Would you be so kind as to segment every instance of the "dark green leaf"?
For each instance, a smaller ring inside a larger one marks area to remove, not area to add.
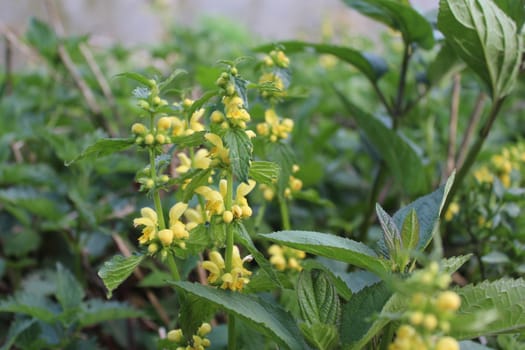
[[[499,8],[509,16],[516,23],[517,29],[517,36],[521,31],[521,29],[525,20],[525,0],[493,0]]]
[[[132,72],[125,72],[123,73],[117,74],[116,77],[124,77],[135,81],[144,85],[148,87],[152,87],[152,83],[151,83],[150,79],[138,73]]]
[[[270,240],[290,247],[308,252],[317,255],[327,257],[331,259],[343,261],[361,268],[366,269],[379,275],[384,274],[388,269],[385,261],[377,256],[374,251],[362,243],[348,239],[329,234],[307,231],[282,231],[273,233],[260,235]]]
[[[433,30],[431,24],[420,14],[408,4],[403,4],[398,1],[392,0],[343,0],[346,4],[364,15],[383,23],[393,29],[400,31],[406,44],[418,43],[423,49],[431,49],[434,44]]]
[[[492,0],[441,0],[438,18],[438,26],[444,35],[448,43],[466,63],[487,85],[495,102],[510,93],[516,80],[521,60],[521,54],[523,50],[523,41],[521,35],[517,35],[517,26]]]
[[[188,147],[201,146],[204,142],[204,136],[206,132],[204,131],[199,131],[201,132],[196,132],[190,135],[184,136],[180,136],[171,138],[173,144],[177,144],[176,145],[181,148]]]
[[[210,90],[212,91],[208,91],[202,95],[199,99],[195,100],[188,110],[188,114],[191,116],[194,112],[203,107],[206,102],[212,98],[219,95],[219,90]]]
[[[23,319],[19,318],[9,326],[8,332],[5,338],[5,342],[0,350],[7,350],[12,349],[12,346],[15,342],[18,336],[22,333],[28,328],[36,322],[36,319]]]
[[[401,248],[400,244],[401,240],[400,232],[392,218],[386,213],[378,203],[376,203],[376,213],[382,229],[383,231],[383,238],[385,242],[389,252],[390,256],[395,255],[399,252]]]
[[[59,310],[57,305],[52,303],[44,297],[38,294],[31,293],[30,290],[26,292],[20,293],[10,297],[5,300],[0,301],[0,312],[8,312],[25,314],[45,322],[51,322],[55,321]]]
[[[301,264],[304,270],[311,271],[315,269],[324,271],[330,278],[331,282],[334,286],[338,294],[345,300],[349,300],[352,295],[352,291],[349,287],[346,282],[342,277],[339,271],[334,270],[331,265],[326,262],[331,262],[343,265],[345,266],[345,272],[346,270],[347,264],[335,260],[320,258],[314,259],[308,259],[304,260]]]
[[[209,301],[216,306],[222,308],[247,322],[253,328],[279,343],[285,348],[293,350],[303,350],[306,348],[300,332],[293,317],[289,313],[277,306],[255,296],[232,292],[188,282],[172,282],[175,287],[183,290],[190,294]]]
[[[269,160],[278,164],[280,170],[278,180],[278,192],[280,196],[283,195],[284,189],[288,186],[289,182],[289,177],[291,174],[293,165],[295,164],[296,160],[294,152],[289,145],[281,142],[274,143],[270,143],[267,145],[266,154]]]
[[[327,350],[336,349],[339,341],[339,334],[336,326],[329,324],[324,324],[318,322],[310,325],[304,324],[300,324],[301,330],[305,336],[308,342],[316,349],[323,350]]]
[[[208,184],[208,179],[211,175],[212,171],[211,167],[207,169],[196,169],[195,171],[191,171],[183,175],[188,175],[179,178],[176,180],[191,179],[191,180],[184,188],[183,197],[182,201],[186,203],[193,197],[195,189],[201,186]]]
[[[401,232],[401,236],[404,248],[408,250],[415,249],[417,246],[419,238],[419,234],[420,230],[418,217],[414,208],[413,208],[405,218],[402,225]]]
[[[36,250],[40,246],[41,238],[37,231],[28,228],[18,232],[13,232],[7,235],[3,239],[3,245],[4,253],[8,256],[14,256],[19,257],[24,256],[31,252]]]
[[[154,270],[146,275],[139,283],[138,285],[141,287],[162,287],[166,286],[166,281],[172,279],[172,275],[169,273],[164,271],[158,270]]]
[[[259,184],[265,184],[270,185],[274,183],[278,179],[279,175],[279,167],[276,163],[265,161],[252,161],[249,171],[249,177],[256,181]]]
[[[66,167],[77,161],[81,160],[92,159],[96,159],[128,148],[134,144],[134,138],[119,139],[121,138],[110,138],[108,139],[102,139],[84,149],[81,154],[78,155],[73,159],[65,163]]]
[[[435,86],[437,85],[442,81],[449,82],[452,75],[464,69],[465,65],[463,61],[458,57],[454,50],[450,45],[445,42],[440,49],[440,50],[434,59],[430,64],[427,70],[427,77],[430,83]]]
[[[335,288],[327,274],[321,270],[304,271],[304,269],[299,276],[297,283],[297,293],[299,305],[303,318],[307,324],[321,323],[331,325],[338,325],[341,309],[340,301]]]
[[[202,323],[208,321],[216,311],[217,305],[204,298],[200,297],[199,295],[189,294],[180,294],[182,299],[179,323],[184,334],[188,335],[192,334],[196,334],[198,329]]]
[[[31,18],[26,36],[29,43],[33,46],[44,56],[49,60],[53,60],[56,55],[58,46],[58,40],[56,34],[52,28],[47,24],[35,18]]]
[[[123,281],[127,279],[134,270],[141,262],[145,256],[140,254],[134,254],[134,255],[127,257],[120,255],[116,255],[110,260],[105,262],[101,269],[98,271],[98,275],[103,281],[107,289],[107,297],[111,298],[113,290],[117,288]]]
[[[57,220],[61,218],[67,210],[66,204],[50,193],[41,193],[30,187],[11,187],[0,191],[0,202],[6,205],[12,205],[18,209],[24,209],[34,214],[50,220]]]
[[[284,41],[268,45],[261,46],[254,49],[256,51],[263,52],[267,52],[274,49],[276,46],[281,47],[288,53],[302,52],[309,49],[313,49],[320,54],[331,54],[344,61],[352,65],[364,74],[370,81],[375,82],[387,72],[388,68],[386,62],[381,57],[370,54],[365,54],[360,51],[345,47],[333,45],[311,43],[299,41]]]
[[[79,326],[84,327],[89,326],[112,320],[142,317],[143,313],[124,303],[113,301],[103,301],[99,299],[91,299],[82,305],[81,310],[78,316]]]
[[[33,164],[22,163],[14,164],[8,164],[4,163],[0,169],[0,184],[5,185],[21,184],[26,185],[39,185],[52,184],[56,183],[57,175],[53,168],[46,164],[41,163]]]
[[[347,110],[351,113],[360,128],[374,147],[375,147],[399,185],[401,186],[405,193],[412,195],[421,193],[426,191],[428,186],[425,174],[425,169],[420,158],[411,146],[399,135],[393,130],[389,128],[382,122],[353,103],[343,94],[337,90],[336,91]]]
[[[56,297],[58,301],[62,307],[65,312],[70,309],[77,308],[85,296],[83,288],[69,270],[65,269],[60,263],[57,263]]]
[[[229,150],[229,157],[234,175],[239,181],[247,183],[249,176],[250,160],[253,146],[250,139],[244,130],[237,128],[228,128],[224,136],[225,145]]]

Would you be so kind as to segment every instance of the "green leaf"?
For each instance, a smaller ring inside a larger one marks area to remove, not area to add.
[[[52,167],[47,164],[42,163],[32,164],[23,163],[11,164],[5,164],[5,162],[0,170],[0,185],[7,185],[19,184],[26,185],[43,185],[56,183],[58,175],[57,174]]]
[[[377,217],[380,223],[383,233],[383,239],[385,242],[390,256],[397,255],[397,254],[401,248],[401,239],[400,232],[394,221],[392,217],[387,214],[377,202],[376,205],[376,211]]]
[[[418,43],[423,49],[431,49],[434,44],[433,30],[431,25],[425,18],[409,5],[403,4],[398,1],[392,0],[343,0],[346,4],[364,15],[383,23],[393,29],[400,31],[406,44]]]
[[[111,298],[113,290],[117,288],[123,281],[127,279],[134,270],[141,262],[145,256],[141,254],[136,253],[128,257],[125,257],[121,255],[116,255],[110,260],[105,262],[101,269],[98,271],[98,275],[102,280],[107,289],[107,298]]]
[[[67,210],[66,204],[61,202],[53,193],[41,193],[30,187],[11,187],[0,191],[0,202],[7,206],[11,205],[18,209],[23,209],[28,211],[33,214],[37,215],[50,220],[57,220],[61,218]]]
[[[382,122],[359,107],[346,98],[343,93],[336,89],[336,92],[346,108],[352,115],[356,121],[359,128],[363,131],[367,138],[376,149],[392,174],[405,193],[412,195],[423,193],[427,190],[428,186],[427,180],[425,176],[425,169],[420,158],[411,146],[399,135],[393,130],[389,128]]]
[[[189,294],[180,294],[181,298],[181,305],[180,316],[178,321],[184,334],[188,335],[197,333],[197,330],[203,322],[208,321],[216,311],[217,307],[208,300],[197,295]]]
[[[113,301],[103,301],[99,299],[91,299],[82,304],[78,317],[79,326],[82,327],[91,326],[102,322],[120,319],[135,318],[143,316],[143,313],[124,303]]]
[[[53,60],[57,53],[58,43],[58,39],[53,29],[47,24],[33,17],[30,21],[28,30],[26,34],[26,37],[29,43],[34,47],[44,56],[49,60]]]
[[[91,145],[86,148],[78,155],[73,159],[65,163],[66,166],[70,166],[71,164],[80,160],[84,160],[88,159],[90,160],[99,158],[128,148],[134,144],[134,138],[110,138],[108,139],[99,139],[96,143]]]
[[[418,217],[414,208],[412,208],[409,213],[405,218],[402,225],[401,232],[401,237],[404,249],[410,250],[416,248],[419,240],[419,234],[420,230]]]
[[[294,152],[289,145],[281,142],[267,144],[265,152],[269,160],[278,164],[280,170],[278,180],[278,190],[279,196],[282,196],[285,189],[289,183],[289,177],[291,174],[293,165],[295,164],[296,160]]]
[[[25,256],[29,253],[33,251],[37,250],[40,245],[41,241],[41,237],[38,232],[28,228],[22,230],[19,232],[13,232],[6,235],[3,239],[3,248],[5,255],[10,256],[20,257]]]
[[[175,69],[170,75],[167,79],[158,84],[158,87],[161,92],[168,88],[171,83],[177,78],[182,75],[187,74],[187,72],[181,69]]]
[[[525,22],[525,0],[493,0],[496,5],[511,18],[516,23],[517,29],[517,36],[520,33],[524,22]]]
[[[494,350],[494,349],[480,344],[472,341],[461,341],[460,343],[459,341],[460,349],[461,350]]]
[[[201,108],[207,101],[214,97],[219,95],[219,89],[215,90],[208,91],[202,95],[199,99],[195,100],[188,110],[188,114],[191,116],[194,112]]]
[[[202,298],[244,320],[253,328],[279,343],[285,348],[293,350],[302,350],[306,348],[300,332],[293,317],[287,312],[274,303],[270,303],[253,295],[247,295],[223,290],[188,282],[171,282],[175,287],[185,291],[189,294]]]
[[[5,343],[0,349],[1,350],[7,350],[11,349],[15,342],[18,336],[36,322],[36,319],[23,319],[19,318],[9,326],[8,332],[5,338]]]
[[[153,271],[148,273],[138,284],[138,286],[147,288],[148,287],[162,287],[166,286],[166,281],[172,279],[172,277],[171,273],[159,270],[155,270]]]
[[[152,87],[152,83],[151,83],[149,78],[138,73],[132,72],[126,72],[118,74],[117,73],[116,77],[122,77],[130,79],[148,87]]]
[[[277,286],[281,286],[281,283],[274,269],[270,263],[264,256],[257,248],[253,242],[251,237],[242,223],[243,222],[236,221],[232,223],[235,225],[234,234],[235,232],[235,241],[239,243],[247,249],[256,261],[259,266],[275,284]]]
[[[381,275],[389,270],[385,261],[378,257],[374,251],[362,243],[348,239],[329,234],[307,231],[281,231],[273,233],[260,235],[263,237],[275,242],[297,249],[328,258],[345,262]]]
[[[452,75],[464,69],[465,65],[463,61],[458,57],[454,50],[450,45],[445,42],[441,47],[440,50],[434,59],[429,65],[427,71],[427,77],[430,83],[435,86],[439,84],[442,80],[443,81],[449,82]]]
[[[311,49],[320,54],[331,54],[344,61],[352,65],[365,75],[370,81],[375,82],[381,78],[388,70],[387,64],[381,57],[366,53],[346,47],[332,45],[311,43],[299,41],[283,41],[273,44],[261,46],[254,49],[255,51],[262,52],[267,52],[273,50],[276,46],[281,47],[285,50],[287,54],[292,53],[302,52],[306,50]]]
[[[325,350],[336,349],[339,341],[339,336],[337,328],[335,325],[319,323],[318,322],[313,324],[308,325],[303,323],[300,326],[301,330],[310,344],[316,348],[314,349]]]
[[[19,293],[14,296],[9,297],[5,300],[0,301],[0,312],[8,312],[25,314],[47,323],[55,321],[57,316],[59,307],[55,304],[52,303],[43,296],[26,291],[26,292]]]
[[[239,181],[247,183],[249,176],[250,160],[253,146],[248,136],[245,131],[239,128],[230,128],[225,132],[224,139],[226,146],[229,150],[229,157],[234,175]]]
[[[259,184],[265,184],[270,185],[274,183],[278,179],[279,175],[279,168],[278,164],[272,162],[264,161],[252,161],[249,171],[249,177],[256,181]]]
[[[346,301],[350,299],[352,295],[352,291],[349,287],[347,283],[338,271],[334,270],[331,265],[326,262],[335,262],[338,264],[344,265],[346,270],[347,264],[329,259],[321,258],[324,263],[319,261],[321,259],[308,259],[304,260],[301,264],[305,271],[320,270],[324,271],[328,275],[338,294]]]
[[[299,305],[303,319],[310,325],[317,323],[336,325],[339,320],[341,309],[340,301],[335,288],[327,274],[321,270],[304,271],[304,269],[299,276],[297,283],[297,292]]]
[[[461,306],[457,313],[451,328],[453,336],[459,339],[472,339],[481,336],[487,336],[504,333],[517,333],[525,331],[525,281],[522,279],[516,279],[504,278],[493,282],[485,281],[477,285],[470,285],[454,290],[461,296]]]
[[[492,95],[494,101],[499,100],[510,93],[516,80],[519,69],[523,47],[523,41],[521,35],[517,35],[517,26],[492,0],[441,0],[438,18],[438,27],[444,35],[448,43],[473,71],[484,81]]]
[[[82,287],[71,273],[70,271],[66,269],[59,263],[57,263],[57,271],[56,290],[55,294],[58,301],[62,307],[64,311],[71,309],[77,308],[82,301],[85,295]]]
[[[392,291],[387,287],[385,282],[380,282],[370,286],[366,287],[355,293],[349,301],[343,307],[341,324],[340,328],[341,340],[345,345],[354,344],[366,344],[373,335],[371,331],[373,325],[376,325],[378,316],[383,309],[385,305],[392,295]],[[359,349],[360,347],[356,345],[354,348]],[[365,334],[369,334],[369,336],[365,338]]]
[[[203,144],[205,139],[204,140],[205,131],[201,131],[199,132],[194,132],[193,134],[185,136],[180,136],[171,138],[172,143],[177,145],[177,146],[182,148],[185,147],[190,147],[199,146]]]
[[[208,184],[208,179],[211,175],[213,169],[209,168],[207,169],[196,169],[189,172],[178,178],[177,179],[179,183],[184,184],[184,180],[191,179],[191,180],[184,188],[183,196],[182,201],[186,203],[193,197],[195,189],[200,186]]]
[[[469,260],[472,256],[472,254],[468,254],[466,255],[456,256],[440,260],[440,264],[444,271],[449,274],[453,274],[455,272]]]

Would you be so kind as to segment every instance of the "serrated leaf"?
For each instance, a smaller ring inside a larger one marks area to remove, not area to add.
[[[391,257],[398,254],[401,248],[401,238],[399,230],[396,225],[392,217],[389,216],[377,202],[376,204],[376,211],[377,217],[380,223],[383,233],[383,238],[385,242]]]
[[[340,312],[340,301],[334,286],[325,272],[321,270],[304,271],[304,269],[299,276],[297,283],[297,295],[301,314],[306,323],[312,325],[316,323],[320,323],[330,325],[337,325],[339,320]]]
[[[274,183],[278,179],[279,175],[279,171],[280,169],[278,164],[272,162],[264,161],[252,161],[249,171],[249,177],[256,181],[259,184],[265,184],[270,185]]]
[[[315,269],[324,271],[330,278],[332,283],[336,289],[337,293],[346,301],[350,299],[352,295],[352,291],[340,273],[330,268],[332,266],[325,263],[320,262],[318,257],[318,259],[308,259],[304,260],[301,265],[305,271],[311,271]],[[330,259],[322,259],[328,261],[334,261]],[[340,262],[336,262],[346,266],[348,266]]]
[[[172,143],[177,145],[177,146],[182,148],[186,147],[190,147],[199,146],[203,144],[205,139],[204,140],[205,131],[200,131],[198,132],[194,132],[193,134],[184,136],[180,136],[171,138]]]
[[[128,148],[134,144],[134,138],[110,138],[108,139],[99,139],[96,143],[91,145],[84,149],[81,153],[71,160],[65,163],[66,166],[69,166],[75,162],[82,160],[90,160],[99,158]]]
[[[289,145],[281,142],[267,144],[267,148],[265,152],[269,160],[279,165],[280,171],[278,179],[278,192],[281,197],[285,189],[289,183],[289,177],[292,171],[292,168],[296,161],[295,155],[293,151]]]
[[[5,300],[0,301],[0,312],[8,312],[26,314],[44,322],[51,322],[55,321],[60,308],[41,295],[36,294],[29,292],[23,292],[10,297]]]
[[[345,262],[381,275],[389,270],[385,260],[379,258],[375,252],[367,246],[359,242],[329,234],[309,231],[282,231],[269,234],[262,234],[261,236],[272,241],[297,249],[328,258]]]
[[[70,309],[77,308],[85,296],[83,288],[69,270],[65,269],[60,263],[57,263],[57,271],[56,290],[55,294],[58,301],[62,307],[65,312]]]
[[[234,232],[235,236],[235,241],[245,247],[250,253],[256,261],[259,266],[275,284],[277,286],[281,286],[281,283],[274,269],[268,260],[264,256],[257,248],[253,242],[250,236],[242,222],[236,221],[233,223],[235,226]]]
[[[195,171],[191,171],[183,175],[186,175],[177,179],[178,180],[192,179],[184,188],[183,196],[182,201],[186,203],[193,197],[195,189],[200,186],[208,184],[208,179],[211,175],[213,169],[210,168],[206,169],[196,169]]]
[[[406,44],[418,43],[423,49],[431,49],[434,44],[433,30],[431,24],[420,14],[408,4],[404,4],[394,0],[343,0],[346,4],[364,15],[381,22],[393,29],[400,31]]]
[[[393,130],[389,128],[382,122],[353,103],[341,92],[336,89],[337,94],[347,110],[351,113],[359,128],[363,131],[367,138],[376,149],[381,158],[383,159],[391,173],[394,177],[405,193],[412,195],[423,193],[427,190],[428,186],[427,180],[425,176],[425,169],[419,156],[409,144],[399,135]]]
[[[98,275],[102,280],[107,289],[107,298],[111,298],[113,290],[117,288],[123,281],[127,279],[134,270],[141,262],[145,256],[141,254],[136,253],[128,257],[125,257],[121,255],[116,255],[111,258],[111,260],[105,262],[101,269],[98,271]]]
[[[11,349],[11,347],[16,341],[17,337],[37,321],[36,319],[23,319],[19,318],[9,326],[9,329],[5,338],[5,342],[0,350],[7,350]]]
[[[443,271],[449,274],[453,274],[455,272],[469,260],[472,256],[472,254],[468,254],[466,255],[456,256],[440,260],[440,266],[442,267]]]
[[[216,312],[217,306],[205,298],[192,294],[180,294],[181,298],[182,298],[181,303],[180,317],[178,321],[184,334],[196,334],[198,329],[202,323],[208,321],[213,315]]]
[[[199,99],[195,100],[188,110],[188,115],[193,115],[193,113],[199,109],[204,106],[204,104],[210,100],[212,98],[219,95],[219,89],[215,90],[208,91],[202,95]]]
[[[481,336],[486,336],[504,333],[517,333],[525,331],[525,281],[522,279],[516,279],[504,278],[493,282],[485,281],[477,285],[470,285],[454,290],[461,296],[461,306],[457,313],[452,326],[451,335],[459,339],[472,339]],[[490,314],[486,313],[495,313],[495,320],[490,320]],[[483,317],[487,317],[487,322],[483,322]],[[475,319],[479,322],[470,322]]]
[[[491,0],[441,0],[438,18],[438,27],[445,36],[448,43],[465,62],[486,84],[494,101],[499,100],[510,93],[516,80],[521,60],[521,54],[523,50],[523,40],[521,35],[517,35],[517,27],[514,21],[506,14]]]
[[[242,99],[245,110],[246,109],[250,108],[249,107],[247,95],[247,88],[248,82],[244,79],[238,76],[233,77],[233,78],[235,90],[238,96]]]
[[[403,247],[408,250],[416,248],[419,238],[419,234],[420,230],[418,217],[414,208],[412,208],[409,213],[405,218],[402,225],[401,232],[401,238],[403,243]]]
[[[248,182],[251,155],[253,147],[250,139],[244,130],[237,128],[228,128],[224,135],[224,141],[226,146],[229,150],[229,157],[234,175],[240,182]]]
[[[331,54],[344,61],[352,65],[364,74],[370,81],[375,82],[385,74],[388,70],[386,62],[380,57],[373,54],[363,53],[360,51],[347,47],[332,45],[312,43],[297,41],[284,41],[273,44],[261,46],[254,49],[256,51],[263,52],[267,52],[274,49],[276,47],[282,47],[287,54],[292,53],[302,52],[308,49],[312,49],[321,54]]]
[[[148,87],[151,87],[152,85],[149,78],[138,73],[132,72],[126,72],[118,74],[117,73],[116,77],[122,77],[130,79],[142,84]]]
[[[300,324],[300,327],[308,342],[317,349],[322,350],[327,350],[336,349],[338,344],[339,338],[337,327],[335,325],[319,323],[309,325],[305,324]]]
[[[120,319],[124,319],[141,317],[144,313],[124,303],[113,301],[105,301],[98,299],[91,299],[84,303],[83,303],[79,312],[78,317],[79,326],[84,327],[98,324],[102,322]]]
[[[247,295],[223,290],[188,282],[171,282],[178,289],[184,290],[187,293],[204,299],[246,321],[247,324],[279,343],[285,348],[293,350],[302,350],[306,348],[300,332],[293,317],[287,312],[275,304],[270,303],[253,295]]]

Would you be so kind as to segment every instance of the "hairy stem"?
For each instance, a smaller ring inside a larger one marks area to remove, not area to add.
[[[282,229],[285,230],[290,230],[291,228],[291,224],[289,215],[289,211],[288,204],[285,198],[283,196],[282,200],[281,197],[279,200],[280,210],[282,222]]]
[[[475,130],[481,118],[483,110],[484,103],[486,99],[487,95],[482,91],[478,96],[473,110],[471,115],[469,119],[468,125],[463,138],[460,146],[458,152],[456,164],[460,168],[465,160],[468,148]]]

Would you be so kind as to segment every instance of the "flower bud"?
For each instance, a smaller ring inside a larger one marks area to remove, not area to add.
[[[144,140],[145,144],[149,145],[153,144],[155,139],[153,135],[153,134],[149,133],[151,134],[147,134],[144,138]]]
[[[202,337],[203,337],[211,332],[212,328],[210,324],[208,323],[203,323],[199,328],[197,331],[197,334]]]
[[[156,243],[153,243],[149,244],[147,249],[149,254],[153,255],[154,254],[158,251],[159,248],[157,244]]]
[[[458,294],[452,291],[445,291],[440,294],[437,299],[436,305],[439,310],[444,311],[454,311],[458,310],[461,304],[461,300]]]
[[[181,329],[174,329],[176,330],[171,330],[167,335],[167,339],[174,342],[179,343],[183,340],[183,334]]]
[[[439,339],[436,345],[435,350],[458,350],[461,348],[460,347],[456,339],[455,339],[451,337],[447,336],[440,339]]]
[[[221,111],[217,110],[214,110],[210,116],[211,121],[214,123],[219,123],[223,121],[224,119],[224,115]]]
[[[160,230],[158,233],[158,237],[164,246],[168,246],[169,245],[173,242],[174,234],[172,230],[168,229],[163,229],[165,230]]]
[[[145,126],[141,123],[134,123],[132,126],[131,130],[133,134],[137,135],[141,135],[145,133],[147,130]]]
[[[168,130],[171,126],[171,121],[170,117],[162,117],[158,120],[157,125],[157,127],[158,129],[163,131]]]
[[[225,223],[229,223],[232,222],[233,218],[233,213],[230,211],[227,210],[223,212],[223,220]]]

